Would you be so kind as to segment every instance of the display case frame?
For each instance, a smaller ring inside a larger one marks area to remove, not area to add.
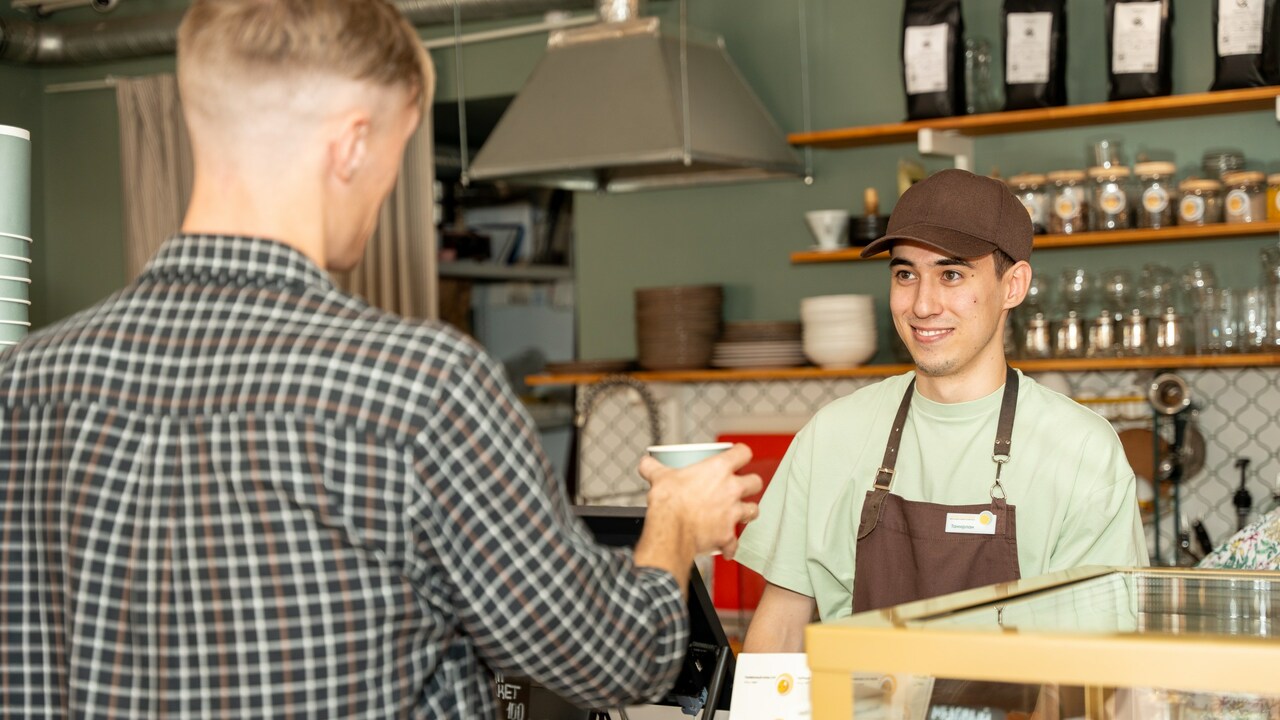
[[[1081,686],[1086,689],[1086,717],[1104,717],[1101,706],[1110,691],[1120,687],[1159,688],[1184,691],[1280,694],[1280,639],[1268,632],[1266,637],[1235,634],[1144,630],[1109,632],[1104,629],[1054,630],[996,627],[978,629],[941,626],[930,622],[977,609],[1001,606],[1052,593],[1061,593],[1083,583],[1117,574],[1199,582],[1225,580],[1240,585],[1240,602],[1249,603],[1248,588],[1280,587],[1280,574],[1268,572],[1149,568],[1111,568],[1089,567],[985,587],[812,625],[806,629],[806,647],[812,675],[811,695],[815,720],[846,720],[854,715],[853,673],[875,673],[1017,683]]]

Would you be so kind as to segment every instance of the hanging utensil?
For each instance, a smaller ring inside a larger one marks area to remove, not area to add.
[[[1251,461],[1249,458],[1240,457],[1236,461],[1234,466],[1240,470],[1240,485],[1233,497],[1233,504],[1236,508],[1237,520],[1237,531],[1244,529],[1248,524],[1252,508],[1252,497],[1246,486],[1247,468]]]

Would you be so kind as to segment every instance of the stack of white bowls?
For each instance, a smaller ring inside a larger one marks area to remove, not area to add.
[[[806,356],[814,363],[824,368],[834,369],[855,367],[869,361],[875,354],[877,347],[874,306],[872,295],[829,295],[804,298],[801,303],[801,315],[803,326],[803,348]]]
[[[0,126],[0,351],[15,344],[27,335],[30,325],[29,318],[31,273],[30,200],[30,137],[28,132],[19,128]]]

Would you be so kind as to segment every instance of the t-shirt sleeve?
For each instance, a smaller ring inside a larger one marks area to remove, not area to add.
[[[769,582],[795,592],[812,597],[816,595],[807,571],[806,544],[808,521],[808,503],[813,432],[812,423],[796,436],[775,473],[761,501],[759,517],[747,526],[740,538],[736,561],[759,573]]]
[[[1145,539],[1136,500],[1135,475],[1128,462],[1115,432],[1108,426],[1091,433],[1081,445],[1076,483],[1062,533],[1048,563],[1049,572],[1089,565],[1120,566],[1146,566],[1148,561]]]
[[[477,351],[473,356],[460,358],[439,381],[440,396],[433,410],[432,426],[417,438],[422,495],[413,507],[415,546],[428,571],[446,576],[447,597],[428,596],[432,603],[444,603],[485,664],[496,670],[526,676],[584,706],[611,706],[659,698],[672,686],[682,663],[690,634],[686,606],[680,587],[668,572],[636,566],[631,552],[598,545],[572,513],[564,492],[553,479],[531,423],[494,360]]]

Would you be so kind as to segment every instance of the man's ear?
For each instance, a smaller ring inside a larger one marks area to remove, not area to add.
[[[1004,309],[1011,309],[1021,304],[1027,294],[1033,274],[1031,266],[1025,261],[1019,261],[1006,271],[1003,281],[1005,288]]]
[[[332,156],[331,161],[336,175],[344,182],[350,182],[365,162],[368,155],[368,137],[370,129],[369,117],[362,115],[352,115],[342,123],[340,133],[331,147]]]

